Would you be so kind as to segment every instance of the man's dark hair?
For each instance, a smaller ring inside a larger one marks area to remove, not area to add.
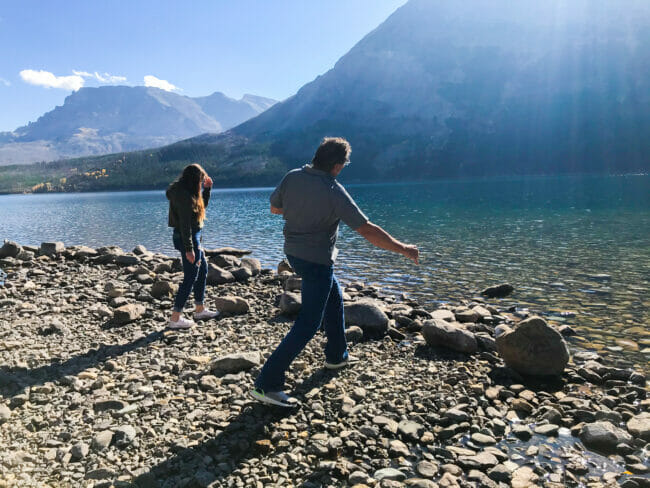
[[[349,160],[349,156],[351,152],[351,147],[349,143],[346,139],[338,137],[325,137],[316,151],[312,160],[312,164],[314,168],[322,171],[329,172],[333,169],[336,164],[344,164]]]

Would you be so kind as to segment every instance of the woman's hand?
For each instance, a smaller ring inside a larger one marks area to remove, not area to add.
[[[190,251],[185,253],[186,259],[192,264],[194,263],[195,259],[195,255],[194,251]]]
[[[212,178],[208,176],[207,175],[203,181],[203,187],[206,188],[211,188],[213,184]]]

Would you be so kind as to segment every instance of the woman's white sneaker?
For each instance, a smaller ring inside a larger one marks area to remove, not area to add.
[[[195,325],[193,321],[181,316],[178,321],[172,321],[171,318],[167,324],[167,327],[171,329],[188,329]]]
[[[206,308],[200,312],[195,312],[193,315],[194,320],[208,320],[213,319],[219,316],[219,311],[212,311]]]

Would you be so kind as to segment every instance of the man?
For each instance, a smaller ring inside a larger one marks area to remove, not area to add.
[[[338,252],[336,245],[339,221],[343,222],[360,234],[375,246],[401,254],[418,264],[419,252],[416,246],[399,242],[381,228],[371,223],[336,178],[343,168],[350,163],[349,157],[351,150],[349,143],[343,138],[325,138],[317,149],[311,164],[288,172],[270,197],[271,213],[283,215],[285,221],[284,232],[285,238],[284,251],[293,269],[302,279],[302,307],[292,328],[266,362],[250,395],[262,402],[285,407],[293,407],[297,401],[284,393],[285,373],[291,363],[300,353],[322,324],[327,338],[325,350],[325,367],[329,369],[339,369],[355,361],[348,353],[345,335],[342,293],[338,281],[333,272],[333,265]]]

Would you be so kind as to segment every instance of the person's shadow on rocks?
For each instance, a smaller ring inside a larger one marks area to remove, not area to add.
[[[51,364],[33,368],[25,368],[0,366],[0,396],[5,398],[19,394],[27,388],[45,383],[58,381],[67,376],[75,376],[85,370],[99,365],[109,360],[120,356],[136,349],[146,347],[152,343],[162,339],[164,335],[162,331],[156,331],[125,344],[115,345],[102,345],[95,349],[91,349],[84,354],[78,355],[61,362],[54,360]]]
[[[145,473],[140,474],[133,482],[137,488],[207,487],[216,481],[224,480],[245,460],[255,458],[263,458],[275,449],[268,438],[270,434],[268,426],[272,423],[291,416],[305,406],[301,405],[295,408],[274,407],[251,401],[241,411],[217,436],[198,445],[183,449],[172,457],[154,466]],[[293,389],[298,399],[303,400],[306,393],[330,381],[339,372],[325,369],[318,369]]]

